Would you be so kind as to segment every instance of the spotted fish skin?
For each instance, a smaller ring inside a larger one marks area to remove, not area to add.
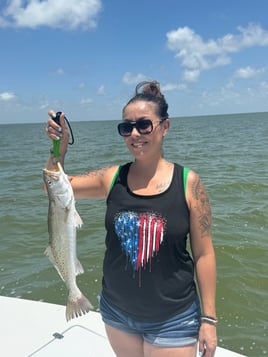
[[[73,318],[87,313],[93,308],[91,303],[81,292],[76,283],[76,276],[84,272],[83,268],[76,255],[76,230],[81,227],[82,221],[75,207],[75,202],[72,188],[67,175],[65,173],[60,163],[57,163],[57,171],[51,171],[47,169],[43,169],[43,178],[47,191],[49,200],[48,217],[48,222],[49,244],[45,252],[48,257],[58,272],[63,281],[64,281],[68,291],[68,295],[66,309],[66,317],[67,321]]]

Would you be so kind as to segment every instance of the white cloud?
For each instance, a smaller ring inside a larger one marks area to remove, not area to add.
[[[99,94],[97,95],[104,95],[105,93],[105,89],[104,85],[101,85],[98,89],[97,93]]]
[[[43,102],[39,105],[39,109],[43,110],[44,109],[48,108],[49,107],[49,103],[46,101],[44,102]]]
[[[183,74],[183,79],[186,81],[190,82],[194,82],[198,79],[200,74],[200,70],[196,69],[197,70],[190,70],[186,69]]]
[[[4,93],[0,93],[0,101],[4,101],[7,102],[12,100],[16,98],[16,95],[14,93],[10,92],[2,92]]]
[[[136,74],[136,75],[129,72],[126,72],[123,77],[123,83],[128,84],[139,84],[137,83],[144,81],[149,79],[144,75],[142,74]]]
[[[57,74],[57,75],[61,76],[65,74],[64,70],[62,68],[58,68],[56,72]]]
[[[179,90],[184,90],[186,89],[186,85],[184,84],[180,84],[168,83],[161,86],[161,91],[164,92],[176,90],[178,89]]]
[[[253,68],[253,67],[248,66],[243,68],[238,69],[235,73],[235,77],[237,77],[245,79],[252,78],[256,76],[261,73],[265,72],[265,70],[264,68],[258,69]]]
[[[181,61],[181,65],[186,69],[183,75],[184,81],[196,81],[203,70],[208,70],[216,67],[228,65],[231,61],[230,54],[241,51],[242,49],[259,46],[268,46],[268,31],[263,30],[259,25],[253,24],[249,24],[246,28],[238,27],[239,33],[235,35],[229,34],[217,39],[203,40],[201,36],[197,34],[193,30],[188,27],[179,28],[166,34],[167,38],[167,45],[169,49],[175,52],[175,57]]]
[[[267,90],[266,91],[266,95],[268,92],[268,83],[264,81],[263,80],[260,84],[261,89]]]
[[[253,85],[244,87],[237,86],[232,82],[225,85],[221,87],[203,91],[198,98],[198,105],[201,111],[207,114],[220,113],[250,112],[267,111],[266,99],[268,94],[268,84],[265,80],[260,83],[250,83]]]
[[[81,90],[82,89],[86,87],[86,86],[85,82],[81,82],[78,86]]]
[[[3,10],[0,16],[0,27],[13,27],[36,28],[40,26],[72,30],[77,28],[88,29],[95,28],[97,24],[96,18],[101,10],[101,0],[24,0],[26,1],[18,0],[10,0],[7,6]]]
[[[80,104],[86,106],[92,104],[92,102],[93,102],[91,98],[82,98],[80,102]]]

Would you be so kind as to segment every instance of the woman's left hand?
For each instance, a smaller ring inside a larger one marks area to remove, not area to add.
[[[217,337],[216,326],[208,324],[209,323],[202,323],[200,328],[199,335],[199,352],[200,356],[209,357],[214,357],[217,345]]]

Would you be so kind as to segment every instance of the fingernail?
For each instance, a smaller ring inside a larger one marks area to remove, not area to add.
[[[61,138],[58,136],[56,136],[55,140],[59,141]]]
[[[59,130],[57,131],[61,133],[62,132],[62,128],[60,126],[57,130]]]

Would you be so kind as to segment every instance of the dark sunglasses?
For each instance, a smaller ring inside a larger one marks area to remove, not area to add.
[[[153,123],[150,119],[146,119],[142,118],[136,121],[129,121],[127,120],[122,122],[117,126],[119,134],[124,137],[126,137],[130,136],[132,132],[134,127],[135,127],[139,134],[143,135],[147,135],[151,133],[153,130]],[[160,124],[166,119],[161,119],[159,123]]]

